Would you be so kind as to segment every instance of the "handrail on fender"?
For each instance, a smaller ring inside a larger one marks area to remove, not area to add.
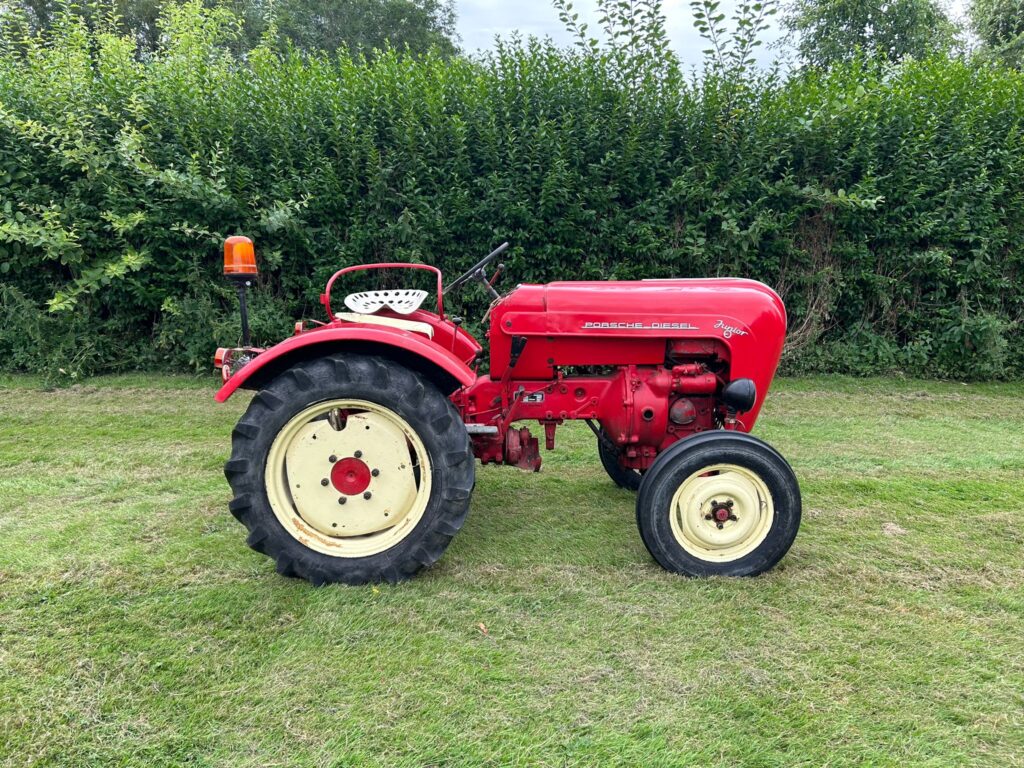
[[[443,321],[445,317],[443,305],[443,283],[441,270],[431,265],[410,263],[376,263],[372,264],[355,265],[342,268],[335,272],[327,282],[325,292],[320,297],[320,302],[326,309],[329,321],[333,321],[334,317],[330,301],[332,288],[336,280],[343,275],[352,272],[370,269],[402,269],[402,268],[427,270],[435,273],[437,280],[437,313]]]

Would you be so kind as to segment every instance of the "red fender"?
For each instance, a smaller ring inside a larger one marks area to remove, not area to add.
[[[307,332],[290,338],[272,347],[259,355],[229,378],[215,395],[216,402],[224,402],[249,379],[268,366],[313,345],[324,345],[333,346],[339,343],[358,343],[362,346],[374,344],[405,351],[422,358],[433,367],[440,369],[466,387],[476,380],[476,373],[452,353],[418,334],[402,330],[357,324],[342,327],[328,327]]]

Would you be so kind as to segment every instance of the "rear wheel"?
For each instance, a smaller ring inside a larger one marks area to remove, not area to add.
[[[632,491],[637,491],[641,485],[642,475],[641,471],[621,466],[618,450],[614,449],[611,439],[607,437],[606,433],[602,430],[598,436],[597,440],[599,456],[603,467],[608,475],[617,486]]]
[[[802,513],[799,486],[792,469],[779,453],[765,443],[744,433],[717,431],[682,440],[659,455],[642,482],[637,499],[637,521],[643,541],[654,558],[667,570],[690,576],[753,576],[769,570],[787,553],[797,534]]]
[[[233,433],[232,456],[224,470],[235,495],[230,510],[249,529],[249,546],[273,558],[282,574],[304,578],[315,584],[338,582],[353,584],[404,579],[436,561],[465,520],[474,478],[474,463],[466,431],[450,401],[423,377],[389,360],[356,355],[339,355],[297,364],[256,395]]]

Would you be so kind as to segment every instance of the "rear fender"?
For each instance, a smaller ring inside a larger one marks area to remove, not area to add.
[[[256,357],[228,379],[214,397],[217,402],[224,402],[239,388],[258,389],[283,371],[299,362],[339,352],[348,352],[377,355],[389,358],[419,372],[438,386],[445,395],[450,394],[460,387],[472,384],[476,378],[475,372],[448,350],[417,334],[402,330],[353,324],[345,327],[316,329],[290,338],[268,349]]]

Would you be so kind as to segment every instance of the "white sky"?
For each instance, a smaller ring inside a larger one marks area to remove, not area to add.
[[[572,39],[565,31],[551,0],[517,0],[511,3],[500,0],[455,0],[458,17],[458,31],[467,52],[490,48],[496,35],[507,36],[512,30],[518,30],[525,35],[548,36],[560,44],[572,44]],[[693,26],[692,13],[688,0],[664,0],[663,9],[670,38],[676,51],[684,65],[698,65],[702,60],[706,43]],[[574,5],[582,20],[589,22],[591,34],[600,38],[600,28],[596,16],[597,0],[575,0]],[[772,26],[763,36],[764,42],[758,53],[758,59],[763,63],[770,62],[778,54],[768,46],[781,35],[776,16],[771,19]],[[953,18],[962,18],[966,0],[948,0]],[[722,0],[719,8],[730,20],[736,0]]]

